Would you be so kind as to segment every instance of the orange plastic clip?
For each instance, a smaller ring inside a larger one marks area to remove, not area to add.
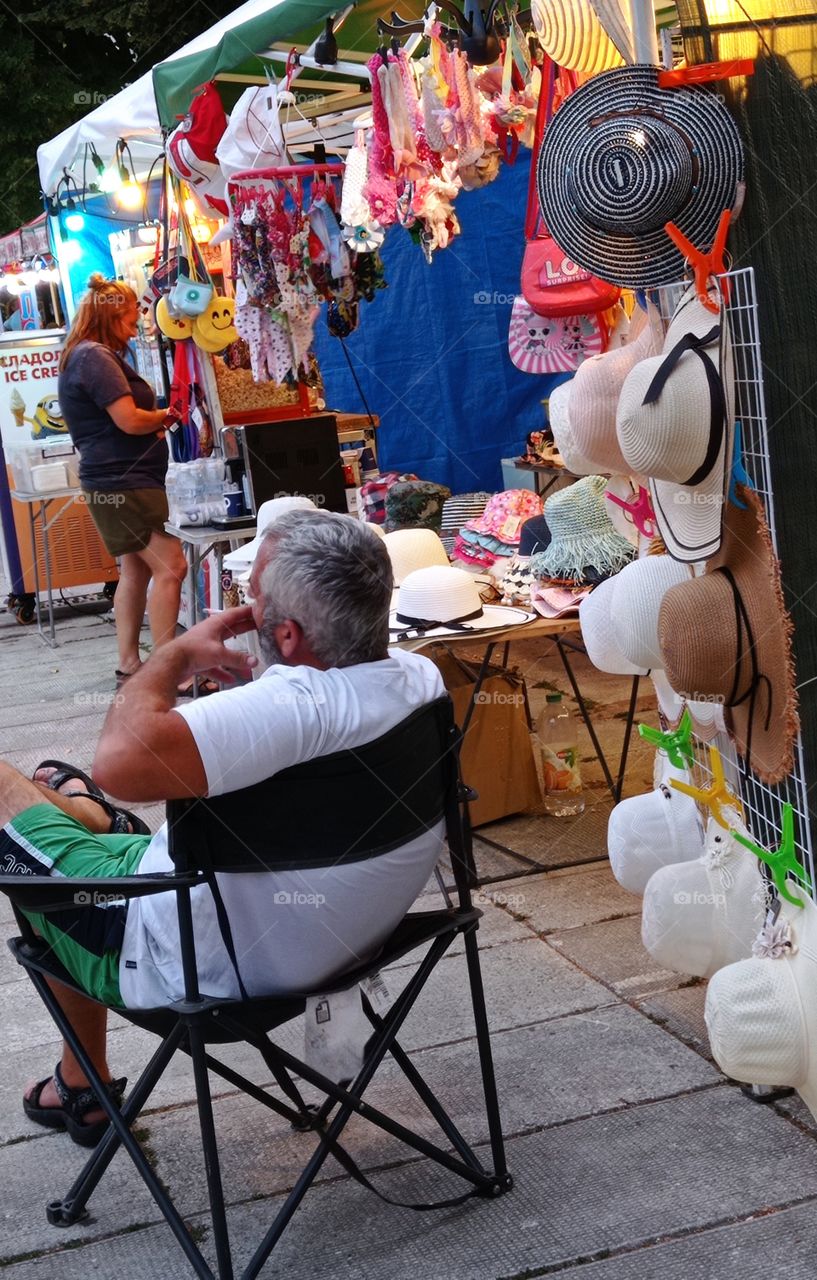
[[[697,296],[702,305],[715,314],[719,309],[718,303],[710,299],[708,287],[711,278],[725,273],[726,269],[724,258],[731,215],[731,210],[725,209],[721,214],[714,242],[709,252],[705,253],[693,246],[676,225],[670,221],[665,226],[665,231],[676,246],[684,255],[693,269]],[[724,283],[727,300],[729,294]]]
[[[754,71],[754,59],[738,59],[727,61],[707,63],[675,69],[660,71],[658,75],[658,86],[665,89],[722,80],[734,77],[753,75]]]

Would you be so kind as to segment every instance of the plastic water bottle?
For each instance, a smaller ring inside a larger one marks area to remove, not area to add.
[[[561,693],[549,693],[546,697],[546,705],[538,719],[536,729],[541,756],[544,803],[546,813],[558,817],[570,817],[579,815],[584,811],[585,805],[578,755],[578,737],[575,720]]]

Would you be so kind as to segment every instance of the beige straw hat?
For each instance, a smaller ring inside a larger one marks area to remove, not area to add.
[[[574,380],[570,379],[554,388],[550,393],[548,402],[549,420],[555,443],[567,471],[573,475],[580,476],[595,474],[597,470],[592,461],[585,457],[577,447],[570,414],[570,404]]]
[[[671,588],[664,597],[659,615],[659,639],[665,671],[674,689],[691,700],[719,700],[724,704],[726,725],[747,765],[765,782],[778,783],[791,771],[798,724],[794,670],[790,642],[792,625],[783,600],[779,566],[773,550],[762,502],[755,492],[738,485],[737,495],[746,508],[727,503],[721,551],[708,563],[705,575]]]

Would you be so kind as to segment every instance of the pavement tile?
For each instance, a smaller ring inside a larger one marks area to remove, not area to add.
[[[548,943],[590,975],[608,984],[618,994],[627,999],[636,1000],[654,992],[675,988],[688,981],[685,976],[660,968],[645,950],[641,942],[641,913],[626,918],[589,925],[581,929],[556,932],[548,937]]]
[[[486,886],[482,895],[493,899],[521,918],[540,935],[641,912],[639,903],[617,884],[605,859],[605,863],[583,868],[571,868],[526,878],[509,885]]]
[[[704,1009],[706,994],[706,983],[696,981],[694,985],[656,994],[641,1002],[639,1006],[645,1013],[704,1056],[712,1061],[707,1030],[704,1018]]]
[[[576,864],[606,857],[606,829],[612,802],[608,792],[586,792],[586,808],[582,814],[573,818],[557,818],[542,812],[529,812],[513,816],[479,828],[477,834],[500,849],[523,855],[534,864],[543,868]]]

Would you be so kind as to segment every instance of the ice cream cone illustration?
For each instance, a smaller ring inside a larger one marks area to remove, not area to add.
[[[22,428],[25,422],[25,412],[26,408],[25,403],[18,389],[14,388],[11,395],[9,403],[11,412],[17,427]]]

